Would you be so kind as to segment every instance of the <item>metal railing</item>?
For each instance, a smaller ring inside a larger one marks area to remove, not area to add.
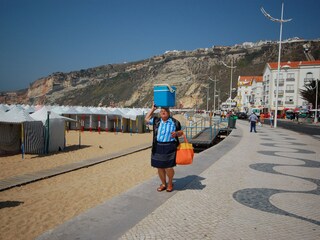
[[[194,138],[202,132],[206,130],[209,131],[208,140],[212,140],[213,136],[216,136],[218,133],[220,129],[220,124],[223,122],[227,121],[227,117],[226,120],[220,118],[220,116],[218,117],[211,117],[213,118],[207,117],[203,117],[199,120],[193,123],[189,126],[187,126],[184,128],[184,132],[188,140],[190,140]]]

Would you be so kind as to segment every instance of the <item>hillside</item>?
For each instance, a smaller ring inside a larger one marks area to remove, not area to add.
[[[278,52],[278,44],[274,42],[259,42],[261,43],[236,45],[231,47],[217,46],[204,49],[197,49],[193,51],[169,51],[162,55],[139,61],[121,64],[110,64],[88,69],[67,73],[57,72],[47,77],[36,80],[27,89],[14,92],[0,94],[0,103],[49,104],[95,106],[101,105],[106,106],[139,107],[150,106],[153,99],[153,84],[166,83],[177,86],[177,106],[186,107],[206,107],[207,86],[210,85],[210,95],[212,95],[213,87],[213,82],[209,81],[208,77],[219,79],[217,87],[221,92],[221,100],[223,101],[228,97],[230,86],[230,70],[221,64],[221,60],[230,65],[231,59],[237,67],[233,74],[233,87],[237,86],[237,79],[239,75],[262,75],[266,62],[277,62]],[[281,61],[306,61],[303,46],[306,42],[301,40],[283,43]],[[311,52],[316,59],[320,59],[320,41],[311,41]],[[214,104],[211,99],[208,105]]]

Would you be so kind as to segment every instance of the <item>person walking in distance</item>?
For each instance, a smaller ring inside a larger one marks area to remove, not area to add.
[[[273,128],[274,124],[274,117],[273,112],[270,112],[270,118],[269,116],[270,123],[270,127]]]
[[[258,120],[258,118],[254,112],[252,112],[252,113],[249,117],[250,127],[250,131],[251,133],[253,129],[255,133],[257,132],[256,129],[256,124]]]
[[[152,117],[153,113],[157,108],[154,104],[151,109],[148,113],[145,118],[145,122],[148,124],[153,125],[153,139],[151,161],[151,166],[157,168],[159,177],[161,181],[161,185],[157,189],[158,193],[165,190],[169,192],[173,191],[173,178],[175,173],[173,167],[176,166],[176,154],[177,148],[179,141],[178,137],[182,136],[181,125],[179,121],[171,117],[169,108],[162,107],[160,111],[160,117]]]
[[[261,126],[263,126],[265,117],[265,115],[266,114],[262,113],[260,115],[260,120]]]

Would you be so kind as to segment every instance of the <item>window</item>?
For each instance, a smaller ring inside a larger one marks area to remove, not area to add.
[[[285,103],[286,104],[292,104],[290,105],[294,104],[293,100],[293,96],[286,96]]]
[[[284,82],[283,75],[282,73],[279,73],[279,85],[283,85],[283,80]],[[275,85],[276,86],[277,86],[277,82],[278,76],[277,73],[274,81]]]
[[[286,93],[294,93],[294,85],[293,84],[290,84],[286,85]]]
[[[286,101],[293,101],[293,96],[286,96]]]
[[[304,84],[309,84],[312,80],[313,82],[313,73],[312,72],[308,72],[306,75],[306,78],[304,80]]]
[[[286,81],[295,81],[295,74],[293,73],[287,73],[287,76]]]
[[[285,80],[290,81],[295,81],[295,77],[294,73],[287,73],[287,79]]]
[[[289,78],[295,78],[295,74],[293,73],[288,73],[287,76]]]
[[[313,73],[312,72],[308,72],[306,75],[306,78],[313,79]]]
[[[294,85],[293,84],[289,84],[286,86],[286,90],[294,90]]]
[[[279,73],[279,79],[283,79],[283,74],[281,73]]]

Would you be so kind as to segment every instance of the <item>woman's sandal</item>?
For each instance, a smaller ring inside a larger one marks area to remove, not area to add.
[[[161,192],[167,189],[166,185],[161,184],[157,189],[158,192]]]
[[[168,192],[172,192],[173,190],[173,185],[170,186],[169,184],[166,190]]]

